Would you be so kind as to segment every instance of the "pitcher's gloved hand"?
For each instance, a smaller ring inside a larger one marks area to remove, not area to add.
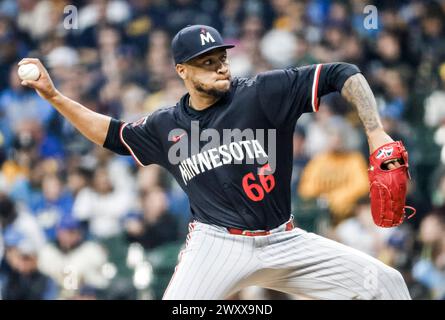
[[[410,180],[408,158],[408,153],[401,141],[398,141],[385,144],[376,149],[370,156],[370,165],[368,170],[370,185],[371,210],[375,224],[381,227],[392,227],[400,225],[404,221],[406,207],[414,211],[408,218],[411,218],[417,211],[413,208],[405,205],[407,189],[408,179]]]

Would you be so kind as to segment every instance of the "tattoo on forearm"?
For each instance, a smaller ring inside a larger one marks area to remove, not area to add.
[[[360,118],[367,132],[370,132],[382,126],[377,109],[376,101],[369,85],[362,74],[355,74],[347,79],[342,89],[341,93],[343,97],[357,109]]]

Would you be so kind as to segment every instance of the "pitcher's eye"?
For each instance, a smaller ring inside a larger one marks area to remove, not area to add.
[[[209,59],[204,61],[204,65],[211,65],[212,61]]]

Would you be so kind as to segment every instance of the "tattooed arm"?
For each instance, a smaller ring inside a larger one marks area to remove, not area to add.
[[[382,145],[393,141],[393,139],[384,131],[377,109],[376,101],[369,85],[367,81],[362,74],[357,73],[347,79],[341,91],[342,96],[350,103],[352,104],[357,111],[365,129],[368,140],[369,147],[371,153]],[[388,167],[393,169],[393,164],[389,164]],[[396,162],[396,168],[398,165]]]
[[[333,63],[327,63],[310,66],[310,70],[314,70],[314,77],[312,89],[317,88],[317,91],[312,90],[314,94],[319,93],[313,97],[312,95],[312,107],[314,111],[318,111],[318,96],[323,96],[332,92],[340,92],[344,98],[355,107],[364,126],[368,139],[370,150],[372,152],[382,145],[394,141],[384,131],[379,116],[375,99],[367,81],[361,73],[359,68],[353,64],[342,62],[335,62]]]

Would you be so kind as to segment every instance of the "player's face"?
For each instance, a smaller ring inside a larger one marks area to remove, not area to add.
[[[230,89],[230,84],[231,76],[226,50],[224,49],[217,49],[198,57],[184,64],[185,70],[183,79],[187,82],[197,91],[215,97],[220,97]]]

